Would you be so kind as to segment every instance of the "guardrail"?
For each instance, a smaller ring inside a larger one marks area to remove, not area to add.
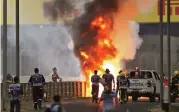
[[[46,99],[44,100],[51,101],[52,99],[52,98],[55,94],[59,94],[60,95],[62,99],[77,98],[82,97],[86,97],[86,82],[58,82],[56,83],[52,82],[48,82],[44,87],[44,92],[46,92]],[[32,101],[32,88],[26,83],[21,83],[21,84],[23,88],[23,93],[24,93],[21,98],[23,102],[24,101]],[[8,87],[9,83],[7,86]]]

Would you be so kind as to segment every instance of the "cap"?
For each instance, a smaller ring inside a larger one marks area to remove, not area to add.
[[[106,69],[105,72],[110,72],[110,70],[108,69]]]

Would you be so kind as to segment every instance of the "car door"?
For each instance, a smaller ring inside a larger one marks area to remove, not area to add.
[[[156,87],[156,93],[159,94],[160,94],[160,78],[157,72],[153,72],[153,73],[155,77]]]

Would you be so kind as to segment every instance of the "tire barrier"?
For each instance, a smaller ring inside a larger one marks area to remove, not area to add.
[[[77,82],[72,82],[68,81],[70,82],[50,82],[46,83],[46,85],[44,87],[44,99],[42,99],[46,102],[51,101],[53,96],[56,94],[59,94],[60,95],[62,99],[68,99],[73,98],[86,97],[86,83],[84,82],[75,81]],[[30,86],[26,83],[21,83],[23,89],[23,93],[24,93],[21,98],[22,100],[27,102],[28,101],[32,101],[32,90]],[[8,86],[7,89],[8,91]]]

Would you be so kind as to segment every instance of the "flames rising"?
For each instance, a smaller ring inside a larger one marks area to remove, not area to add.
[[[80,49],[80,53],[81,57],[80,58],[82,61],[81,65],[83,72],[83,74],[86,74],[87,82],[88,80],[87,93],[88,93],[87,96],[90,96],[90,86],[90,78],[93,72],[93,70],[97,69],[101,73],[103,72],[105,68],[113,69],[112,71],[114,71],[114,64],[119,61],[116,60],[116,62],[114,60],[114,63],[110,63],[116,58],[117,54],[117,50],[114,45],[112,41],[112,39],[110,35],[112,31],[112,20],[109,18],[108,17],[106,18],[102,16],[98,16],[94,18],[90,25],[90,32],[96,32],[95,39],[95,44],[89,48],[86,49],[86,47]],[[100,89],[100,93],[98,94],[101,94],[101,86]],[[83,39],[83,36],[82,37]]]
[[[87,87],[87,96],[91,96],[91,87],[90,78],[93,73],[93,70],[97,69],[100,73],[100,74],[104,72],[104,69],[109,68],[111,72],[114,75],[115,79],[121,67],[125,67],[124,64],[125,64],[124,60],[129,60],[134,59],[137,50],[140,46],[142,42],[142,38],[139,38],[138,31],[139,33],[139,28],[138,24],[134,22],[129,22],[134,19],[141,10],[139,3],[144,3],[149,0],[94,0],[92,2],[86,3],[85,8],[85,13],[78,18],[74,20],[73,30],[74,32],[73,36],[74,46],[74,51],[76,55],[80,60],[81,64],[81,69],[86,78],[88,84]],[[99,94],[103,91],[101,86]],[[156,0],[151,0],[150,4],[154,2]],[[119,65],[123,63],[123,66]]]
[[[102,66],[104,62],[104,60],[108,60],[113,58],[116,57],[117,51],[117,50],[113,44],[112,42],[112,38],[110,37],[112,21],[110,19],[109,19],[101,16],[97,17],[91,22],[90,27],[90,32],[96,32],[95,38],[94,38],[96,42],[91,46],[87,48],[85,47],[80,49],[80,58],[82,61],[82,69],[85,75],[86,74],[90,74],[89,71],[89,70],[93,70],[92,71],[96,69],[98,70],[102,70]],[[83,38],[83,37],[84,36],[80,37]]]
[[[111,72],[114,75],[115,79],[120,67],[124,67],[125,61],[123,60],[129,60],[134,59],[136,51],[140,46],[142,42],[141,38],[139,38],[138,31],[139,33],[139,28],[138,24],[134,22],[130,22],[136,17],[139,12],[143,12],[149,9],[154,5],[157,0],[94,0],[92,1],[88,1],[84,6],[84,13],[80,16],[74,19],[73,26],[72,24],[73,34],[72,36],[74,48],[73,50],[75,54],[79,59],[81,63],[81,70],[87,81],[87,96],[91,96],[90,78],[93,73],[93,70],[98,70],[101,75],[104,71],[104,69],[109,68]],[[67,9],[62,7],[58,4],[52,8],[57,9],[59,11],[54,10],[51,14],[59,15],[55,13],[60,13],[66,11]],[[60,16],[55,16],[51,15],[52,19],[56,20]],[[68,4],[65,6],[72,6],[70,2],[65,2]],[[103,91],[101,86],[99,94]],[[123,66],[119,65],[123,63]],[[73,8],[68,8],[73,10]],[[57,0],[55,1],[61,1]]]

